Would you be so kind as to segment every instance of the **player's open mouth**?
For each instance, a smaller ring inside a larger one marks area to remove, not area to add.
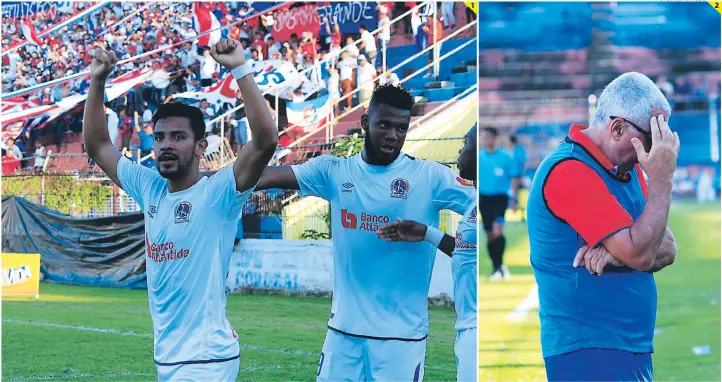
[[[167,162],[174,161],[178,159],[176,156],[172,155],[161,155],[158,160],[159,164],[161,162]]]
[[[393,153],[395,150],[395,146],[391,145],[381,145],[380,148],[382,152],[387,153]]]

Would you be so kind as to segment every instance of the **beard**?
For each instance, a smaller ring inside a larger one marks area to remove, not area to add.
[[[393,163],[397,159],[400,154],[400,150],[396,150],[393,154],[388,154],[384,153],[378,149],[373,145],[368,133],[364,136],[364,150],[366,150],[367,154],[379,161],[387,165]]]
[[[170,180],[178,180],[182,179],[187,176],[190,161],[182,161],[180,158],[175,161],[176,165],[172,166],[168,169],[164,169],[162,162],[158,162],[157,166],[159,174],[164,178]]]

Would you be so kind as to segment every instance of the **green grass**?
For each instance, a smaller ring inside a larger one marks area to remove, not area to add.
[[[656,328],[663,330],[655,336],[655,381],[720,381],[720,262],[720,204],[700,205],[690,202],[680,202],[672,205],[669,223],[677,243],[678,251],[675,263],[655,275],[658,289],[658,310]],[[522,322],[508,322],[509,312],[525,299],[534,284],[534,280],[529,262],[529,248],[526,225],[521,223],[509,223],[505,229],[508,244],[505,259],[514,278],[506,283],[490,283],[484,278],[491,269],[484,243],[480,245],[479,321],[479,349],[480,381],[515,381],[544,380],[546,376],[540,350],[538,309],[532,309]],[[711,355],[697,356],[693,354],[692,347],[708,344],[712,349]]]
[[[31,380],[64,379],[101,381],[120,380],[155,380],[156,372],[153,357],[152,323],[149,313],[147,292],[143,290],[127,290],[46,284],[42,283],[39,301],[2,301],[2,380]],[[307,381],[315,379],[320,351],[323,344],[331,301],[327,298],[248,295],[233,295],[228,300],[228,317],[239,335],[240,344],[249,346],[242,348],[240,381]],[[453,381],[456,375],[453,348],[455,337],[453,308],[432,308],[430,314],[430,326],[425,373],[427,380]],[[91,328],[114,329],[123,332],[132,331],[136,336],[86,331],[65,327],[44,327],[12,322],[7,320]]]

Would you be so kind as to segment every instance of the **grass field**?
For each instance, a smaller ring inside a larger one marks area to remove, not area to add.
[[[655,381],[720,381],[720,238],[720,204],[700,205],[689,202],[679,202],[672,206],[669,225],[675,235],[678,251],[675,264],[656,274],[658,297],[657,334],[655,338]],[[535,283],[530,265],[526,225],[521,223],[511,223],[506,227],[507,247],[505,262],[509,265],[513,278],[508,283],[490,283],[482,279],[479,285],[479,351],[480,381],[528,381],[545,380],[545,374],[539,341],[539,326],[538,311],[529,295]],[[485,277],[491,269],[484,243],[480,243],[480,274]],[[711,355],[699,356],[693,354],[692,347],[708,344],[712,350]]]
[[[126,290],[46,284],[41,284],[41,298],[37,301],[2,301],[2,381],[58,380],[127,381],[155,380],[156,376],[153,354],[152,324],[149,313],[147,292],[143,290]],[[319,298],[248,295],[233,295],[228,300],[228,317],[239,335],[242,351],[240,381],[306,381],[315,380],[320,351],[323,344],[331,301],[327,298]],[[453,349],[455,312],[449,308],[432,308],[425,373],[427,381],[454,380],[456,373]]]

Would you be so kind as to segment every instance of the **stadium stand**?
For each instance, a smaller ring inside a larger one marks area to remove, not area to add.
[[[181,43],[200,33],[189,21],[197,11],[191,3],[142,4],[138,7],[113,2],[100,8],[82,27],[70,24],[69,33],[41,38],[42,47],[50,48],[51,54],[27,65],[17,62],[40,52],[35,45],[25,45],[3,57],[3,69],[14,73],[23,81],[16,81],[9,90],[19,93],[44,82],[59,80],[86,68],[92,47],[91,35],[107,28],[102,44],[125,58],[174,43],[179,45],[121,66],[116,75],[133,73],[146,67],[164,72],[170,85],[150,78],[111,102],[110,109],[118,114],[120,132],[117,144],[130,158],[150,167],[154,166],[154,158],[142,140],[143,125],[160,102],[172,99],[183,91],[202,91],[202,51],[196,43]],[[431,19],[439,10],[425,2],[369,3],[375,18],[368,29],[376,40],[383,31],[373,28],[389,9],[391,35],[386,54],[386,77],[379,51],[375,83],[398,80],[417,100],[405,151],[418,157],[453,164],[464,134],[475,121],[476,97],[476,24],[462,2],[455,5],[456,26],[439,26],[437,65],[429,64],[435,49],[430,46],[423,54],[417,38],[423,28],[419,27],[414,35],[412,25],[422,19]],[[337,148],[350,141],[356,142],[353,152],[357,152],[362,144],[360,121],[363,109],[356,86],[352,88],[352,108],[333,108],[333,119],[305,128],[289,128],[289,110],[295,102],[314,102],[332,93],[342,95],[344,89],[333,89],[329,79],[332,69],[339,66],[329,37],[315,36],[311,39],[316,60],[304,53],[303,35],[273,42],[271,25],[280,20],[280,10],[291,10],[304,5],[287,3],[210,2],[201,4],[217,18],[220,25],[231,25],[223,35],[260,49],[264,54],[248,53],[258,62],[278,57],[291,63],[317,89],[277,100],[270,94],[266,96],[271,109],[279,109],[280,146],[274,164],[299,163],[321,154],[346,155]],[[7,149],[7,138],[16,138],[24,157],[16,167],[15,160],[3,167],[3,192],[22,196],[72,216],[95,217],[138,211],[134,201],[112,185],[99,169],[89,162],[82,146],[82,103],[51,121],[43,120],[43,113],[3,125],[3,146]],[[328,235],[325,213],[328,207],[309,198],[299,201],[295,192],[271,190],[254,194],[244,209],[243,230],[248,238],[322,238]],[[243,101],[237,98],[233,104],[208,104],[207,122],[221,138],[219,148],[201,161],[202,170],[215,170],[231,162],[240,146],[236,131],[244,115],[234,112]],[[16,114],[23,107],[42,107],[86,90],[88,82],[80,77],[43,91],[3,100],[3,110]],[[70,9],[44,10],[31,20],[39,34],[89,8],[89,3],[73,3]],[[23,41],[23,34],[14,23],[3,23],[3,48],[12,48]],[[46,198],[46,194],[56,192],[61,183],[69,196],[85,192],[92,195],[85,204],[80,200],[63,203],[55,196]],[[354,38],[357,52],[361,40],[360,27],[356,24],[352,29],[345,27],[340,40],[344,49],[348,37]],[[45,149],[42,168],[35,169],[34,144],[41,140]],[[451,215],[441,224],[451,232],[455,223]],[[113,23],[127,17],[127,25],[115,28]],[[158,17],[157,23],[147,23],[145,17],[152,14]],[[216,71],[213,82],[221,81],[225,73]],[[180,98],[184,102],[198,105],[198,100]],[[32,181],[33,186],[24,188],[19,185]],[[363,47],[353,58],[365,53]],[[69,46],[54,44],[57,39]]]
[[[501,127],[517,135],[528,151],[527,175],[532,176],[536,166],[546,153],[566,134],[571,123],[587,123],[593,106],[593,102],[607,83],[620,74],[629,71],[639,71],[653,79],[671,101],[674,109],[672,128],[679,132],[682,143],[678,165],[714,165],[719,173],[719,159],[713,160],[711,142],[719,139],[720,41],[720,16],[706,4],[674,3],[597,3],[489,3],[479,10],[480,64],[479,69],[480,125]]]

